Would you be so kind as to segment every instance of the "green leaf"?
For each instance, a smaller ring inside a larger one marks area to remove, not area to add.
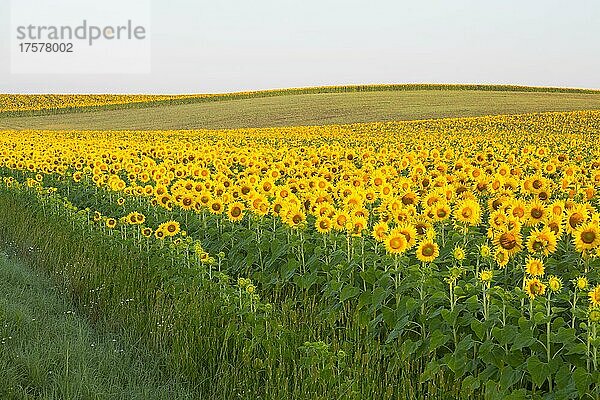
[[[526,389],[520,389],[510,393],[508,396],[503,396],[502,399],[505,400],[526,400],[530,398],[528,394]]]
[[[363,292],[360,296],[358,302],[357,308],[358,310],[362,309],[365,305],[367,305],[371,304],[372,298],[372,294],[368,292]]]
[[[532,332],[528,329],[525,331],[523,331],[518,334],[515,338],[513,345],[510,350],[519,350],[525,347],[529,346],[535,342],[535,338],[533,337]]]
[[[289,260],[288,262],[282,265],[280,270],[281,276],[281,277],[284,282],[289,280],[294,274],[298,266],[298,264],[297,260]]]
[[[445,335],[438,329],[431,334],[431,335],[429,343],[429,351],[431,352],[443,345],[447,342],[449,338]]]
[[[552,340],[555,343],[560,343],[567,344],[575,342],[575,333],[576,333],[575,329],[561,327],[556,334],[557,335],[553,335]]]
[[[481,383],[478,378],[470,375],[463,379],[461,386],[461,393],[463,397],[467,397],[472,394],[475,390],[479,388]]]
[[[499,384],[503,390],[507,390],[519,380],[521,374],[517,371],[515,371],[511,366],[505,366],[500,372],[500,377]]]
[[[591,375],[583,368],[577,367],[573,373],[573,380],[577,389],[578,393],[582,396],[588,393],[590,382],[591,384]]]
[[[435,361],[437,360],[433,360],[429,362],[428,362],[424,371],[421,375],[420,380],[422,383],[432,379],[436,377],[440,368],[439,362]]]
[[[350,285],[343,288],[340,294],[340,301],[343,302],[356,296],[360,294],[360,290],[356,287]]]
[[[532,382],[539,387],[550,377],[549,369],[546,363],[542,363],[536,355],[528,357],[527,364],[527,369],[532,379]]]
[[[478,320],[475,319],[471,321],[471,328],[475,333],[480,340],[482,340],[485,336],[485,326]]]
[[[445,322],[453,327],[456,322],[456,319],[458,314],[456,308],[453,312],[447,309],[442,309],[441,311],[441,315]]]
[[[587,349],[586,344],[582,343],[571,343],[566,346],[568,350],[567,355],[577,354],[582,355],[588,354],[587,353]]]

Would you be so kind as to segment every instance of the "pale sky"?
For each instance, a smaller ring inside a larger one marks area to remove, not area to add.
[[[600,88],[600,0],[514,0],[492,1],[476,0],[375,0],[367,1],[345,0],[166,0],[151,0],[151,72],[139,74],[11,74],[10,61],[11,36],[10,19],[10,0],[0,0],[0,93],[201,93],[328,85],[382,83],[499,83],[544,86]],[[52,1],[34,0],[41,4]]]

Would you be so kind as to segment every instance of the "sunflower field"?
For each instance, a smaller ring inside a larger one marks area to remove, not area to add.
[[[600,399],[600,201],[600,111],[585,111],[365,124],[256,129],[173,131],[0,131],[0,236],[64,283],[87,316],[108,329],[133,335],[165,364],[167,370],[184,376],[209,398],[239,398],[398,399],[402,398],[571,399]]]

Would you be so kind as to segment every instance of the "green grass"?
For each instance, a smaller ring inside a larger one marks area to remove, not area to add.
[[[600,94],[596,92],[524,91],[504,90],[496,86],[471,89],[454,90],[446,86],[414,90],[388,90],[352,91],[331,93],[295,92],[273,94],[246,98],[225,97],[218,101],[213,100],[181,104],[168,103],[141,105],[125,109],[115,106],[77,112],[65,110],[52,115],[0,116],[0,129],[102,129],[106,130],[127,129],[135,130],[162,129],[207,129],[253,127],[336,124],[363,122],[475,116],[538,112],[600,109]]]
[[[50,277],[0,252],[0,398],[5,399],[177,399],[193,398],[181,385],[159,381],[163,379],[147,357],[143,357],[132,345],[122,338],[103,335],[95,331],[88,321],[82,317],[66,295],[53,285]]]

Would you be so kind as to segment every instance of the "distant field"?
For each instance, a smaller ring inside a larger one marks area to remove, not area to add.
[[[94,129],[99,130],[130,129],[134,130],[151,129],[235,128],[250,127],[338,124],[346,123],[490,115],[538,112],[600,109],[600,94],[593,93],[490,90],[455,90],[454,89],[397,90],[333,93],[312,93],[233,99],[183,104],[166,104],[125,109],[101,109],[83,112],[68,112],[54,115],[0,116],[0,129]]]

